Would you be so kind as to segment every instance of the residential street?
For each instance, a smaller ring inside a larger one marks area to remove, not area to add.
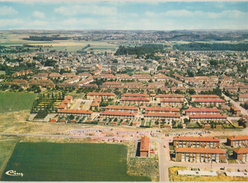
[[[244,115],[248,115],[248,111],[244,109],[244,108],[239,105],[239,102],[236,102],[229,97],[225,95],[222,93],[222,94],[227,102],[229,99],[231,103],[235,106],[240,109],[242,114]]]

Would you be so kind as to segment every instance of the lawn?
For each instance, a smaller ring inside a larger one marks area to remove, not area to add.
[[[36,94],[30,93],[24,93],[6,92],[0,92],[0,113],[18,111],[23,110],[27,110],[31,109],[33,102],[36,96]]]
[[[5,75],[5,71],[0,71],[0,75]]]
[[[1,181],[150,181],[150,178],[142,176],[131,176],[127,174],[127,146],[123,145],[101,144],[79,143],[17,143],[13,153],[4,171],[13,170],[19,173],[23,173],[24,177],[18,176],[9,176],[4,173],[2,176]]]

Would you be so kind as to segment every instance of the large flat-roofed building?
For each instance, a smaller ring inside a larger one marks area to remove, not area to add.
[[[185,147],[190,148],[188,147],[201,148],[214,148],[219,147],[219,142],[220,142],[218,138],[214,137],[196,137],[180,136],[176,136],[178,137],[173,137],[173,146],[178,148],[179,147]]]
[[[232,146],[230,147],[235,147],[244,146],[248,145],[248,135],[245,135],[241,136],[233,136],[227,137],[227,145]]]
[[[216,107],[212,108],[200,107],[202,108],[190,108],[186,110],[185,109],[186,115],[187,116],[189,116],[195,114],[220,114],[220,109],[219,111]]]
[[[233,154],[235,159],[240,160],[244,162],[248,162],[248,148],[238,148],[240,149],[235,149],[233,150]]]
[[[145,110],[146,113],[163,113],[167,112],[172,113],[178,113],[181,111],[177,108],[165,107],[146,107]]]
[[[204,123],[213,121],[218,122],[222,122],[222,123],[226,122],[227,118],[226,116],[219,114],[193,114],[195,115],[191,115],[189,116],[190,122],[206,122]]]
[[[105,111],[111,111],[126,112],[131,112],[137,114],[139,110],[139,108],[135,106],[118,106],[110,105],[106,107],[105,106]]]
[[[136,114],[135,113],[127,112],[110,111],[109,111],[104,111],[100,113],[100,117],[114,117],[125,118],[132,119],[134,118]]]
[[[148,137],[144,136],[146,137],[141,137],[140,148],[140,157],[148,157],[149,153],[150,146],[149,141],[149,137]]]
[[[186,162],[205,162],[207,163],[212,161],[219,162],[223,160],[226,160],[226,151],[222,149],[201,148],[200,148],[175,148],[176,159],[177,161]]]
[[[191,95],[191,100],[194,101],[197,99],[217,99],[221,98],[217,95]]]
[[[170,113],[166,112],[168,113],[150,113],[144,114],[144,119],[147,120],[154,120],[161,119],[165,119],[166,122],[171,122],[172,120],[176,120],[176,121],[180,120],[180,114]]]
[[[87,94],[87,99],[91,99],[92,100],[96,98],[100,98],[105,100],[106,99],[114,99],[115,95],[114,93],[103,93],[91,92]]]

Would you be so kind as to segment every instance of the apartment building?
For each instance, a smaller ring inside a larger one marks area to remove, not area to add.
[[[232,147],[235,147],[244,146],[248,145],[248,135],[244,135],[242,136],[233,136],[227,137],[227,144]]]
[[[209,121],[222,122],[222,123],[226,122],[227,118],[226,116],[219,114],[194,114],[189,116],[190,122],[202,122],[207,123],[208,121],[211,122]]]
[[[177,148],[180,147],[185,147],[190,148],[188,147],[201,148],[214,148],[219,147],[219,143],[220,143],[219,139],[215,137],[196,137],[180,136],[176,136],[178,137],[173,137],[173,146]]]
[[[177,161],[186,162],[201,162],[201,163],[205,162],[207,163],[212,161],[219,162],[223,160],[226,160],[226,151],[222,149],[201,148],[200,148],[175,148],[176,159]]]
[[[196,114],[220,114],[220,110],[215,107],[213,108],[200,107],[202,108],[190,108],[185,110],[186,114],[186,116],[188,116]]]
[[[234,149],[233,151],[233,155],[235,159],[240,160],[244,162],[248,162],[248,148],[240,148],[238,149]]]
[[[105,111],[114,111],[125,112],[129,112],[137,114],[139,112],[139,108],[135,106],[118,106],[110,105],[106,107],[105,106]]]

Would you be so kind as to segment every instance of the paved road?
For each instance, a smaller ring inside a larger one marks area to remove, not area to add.
[[[227,102],[229,99],[231,103],[235,106],[240,109],[242,114],[244,115],[248,115],[248,111],[244,109],[244,108],[239,105],[239,102],[236,102],[229,97],[225,95],[222,93],[222,94]]]
[[[169,139],[158,139],[152,138],[150,139],[158,143],[159,143],[159,149],[158,153],[159,157],[159,161],[160,177],[160,182],[169,182],[169,176],[168,167],[169,169],[168,163],[170,159],[169,148]]]
[[[75,103],[71,106],[71,109],[78,109],[79,108],[81,103],[83,100],[81,99],[77,99]]]
[[[84,100],[82,101],[86,103],[84,105],[82,109],[83,110],[89,110],[92,102],[94,101],[90,100]]]

